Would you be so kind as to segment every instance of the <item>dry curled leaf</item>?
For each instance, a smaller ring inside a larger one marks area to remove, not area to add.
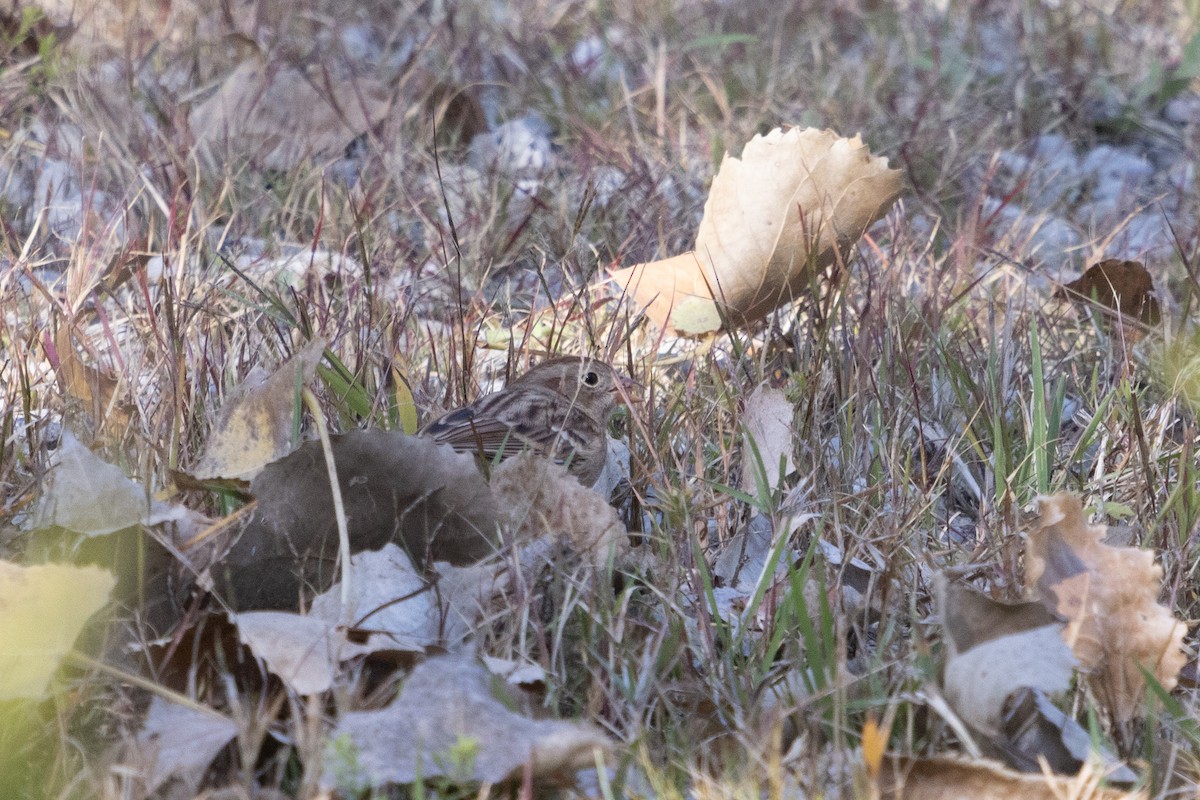
[[[380,549],[389,542],[397,543],[419,566],[438,560],[464,565],[491,554],[501,517],[500,508],[471,456],[423,438],[370,429],[330,437],[347,519],[351,552]],[[337,568],[338,533],[326,463],[320,442],[309,442],[285,458],[266,466],[250,485],[257,505],[223,559],[210,569],[216,587],[233,609],[298,609],[302,593],[323,591],[341,576]]]
[[[996,762],[945,757],[921,758],[902,756],[887,756],[884,760],[880,781],[881,797],[898,800],[961,800],[967,798],[987,798],[991,800],[1061,800],[1066,797],[1075,800],[1140,800],[1148,795],[1144,791],[1126,792],[1102,784],[1103,774],[1087,768],[1072,778],[1017,773]]]
[[[1142,263],[1130,260],[1108,259],[1091,266],[1080,278],[1062,285],[1059,294],[1077,302],[1092,303],[1129,321],[1138,321],[1151,326],[1157,325],[1161,320],[1160,306],[1151,275]]]
[[[104,535],[136,525],[148,519],[151,509],[146,490],[126,476],[123,470],[102,460],[68,431],[64,431],[52,456],[48,484],[39,502],[33,524],[35,528],[58,526],[89,536]]]
[[[1162,574],[1151,551],[1127,547],[1113,547],[1102,542],[1108,530],[1105,526],[1086,523],[1080,499],[1072,494],[1061,493],[1038,499],[1038,517],[1029,532],[1026,557],[1027,593],[1067,620],[1066,640],[1088,674],[1089,682],[1119,731],[1140,714],[1146,685],[1138,666],[1146,668],[1167,691],[1173,689],[1186,659],[1182,646],[1186,628],[1167,608],[1157,603]]]
[[[981,736],[986,752],[1000,756],[1012,767],[1027,772],[1042,772],[1044,764],[1057,774],[1076,775],[1086,762],[1103,766],[1106,779],[1131,785],[1138,777],[1105,747],[1098,745],[1084,728],[1053,705],[1049,697],[1068,690],[1077,663],[1062,637],[1063,622],[1037,601],[1012,604],[998,602],[968,587],[950,583],[939,574],[936,583],[948,654],[944,677],[945,696],[957,715]]]
[[[356,553],[351,559],[350,608],[343,606],[340,581],[313,599],[308,615],[279,611],[254,611],[231,615],[241,640],[278,677],[297,694],[308,695],[331,689],[343,661],[379,652],[423,653],[427,647],[441,643],[454,600],[450,595],[459,588],[453,580],[440,583],[435,591],[428,579],[416,572],[406,554],[391,542],[379,550]],[[457,569],[443,564],[445,570]]]
[[[223,407],[205,450],[192,472],[192,477],[202,480],[221,478],[251,479],[267,464],[287,454],[291,448],[296,386],[310,380],[324,352],[325,344],[320,340],[314,340],[287,360],[269,376],[253,373]]]
[[[342,658],[384,651],[394,651],[420,653],[440,641],[442,613],[441,603],[447,599],[440,591],[434,591],[427,579],[417,572],[407,554],[395,544],[389,542],[381,549],[356,553],[351,558],[350,583],[350,608],[342,607],[340,581],[313,600],[310,615],[330,623],[351,626],[356,634],[356,642],[347,641],[340,654]]]
[[[628,548],[628,535],[615,510],[597,493],[579,483],[564,467],[534,453],[528,452],[506,460],[493,470],[491,484],[500,507],[505,509],[516,541],[527,544],[539,539],[561,545],[568,545],[573,553],[596,565],[605,563],[615,549],[618,555]]]
[[[503,686],[484,666],[473,660],[453,655],[427,660],[414,668],[394,701],[383,710],[346,713],[329,738],[335,743],[326,757],[323,783],[328,787],[336,786],[339,767],[345,763],[346,742],[352,746],[357,776],[375,787],[443,776],[451,780],[494,783],[521,779],[526,772],[536,783],[557,782],[576,770],[595,763],[595,750],[606,751],[611,745],[606,735],[588,723],[524,717],[512,710],[513,700],[503,694]]]
[[[332,686],[339,660],[338,656],[343,641],[335,625],[324,619],[281,611],[252,611],[231,616],[231,620],[237,628],[240,641],[265,663],[268,669],[299,695],[308,695],[326,691]]]
[[[782,305],[809,292],[814,275],[845,255],[868,226],[885,215],[901,192],[901,173],[887,168],[887,158],[873,157],[858,136],[847,140],[828,130],[794,128],[785,132],[777,128],[748,142],[740,159],[726,155],[710,189],[693,252],[613,272],[613,277],[661,327],[669,324],[682,334],[702,334],[720,329],[722,315],[735,326],[756,321]]]
[[[944,680],[946,698],[959,716],[976,730],[995,739],[1003,738],[1001,727],[1006,701],[1021,688],[1030,688],[1053,694],[1069,689],[1075,661],[1061,636],[1062,625],[1040,604],[1031,602],[1012,605],[997,602],[970,588],[950,583],[940,574],[937,580],[939,608],[948,651]]]
[[[759,488],[758,478],[764,478],[767,490],[778,487],[782,478],[791,473],[794,467],[792,457],[794,408],[781,390],[760,384],[747,399],[742,415],[743,439],[742,474],[742,490],[753,495]]]

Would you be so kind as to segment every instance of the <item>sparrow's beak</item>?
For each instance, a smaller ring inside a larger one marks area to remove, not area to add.
[[[617,380],[612,390],[620,399],[624,405],[629,406],[633,402],[641,399],[642,391],[644,387],[636,381],[618,373]]]

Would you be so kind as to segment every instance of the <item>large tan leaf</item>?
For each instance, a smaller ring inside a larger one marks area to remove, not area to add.
[[[726,155],[711,187],[693,252],[613,272],[613,277],[661,327],[669,323],[681,333],[700,334],[719,329],[718,305],[733,325],[752,322],[808,292],[813,275],[846,254],[868,226],[885,215],[901,191],[901,172],[887,168],[887,158],[873,157],[858,136],[847,140],[828,130],[794,129],[755,136],[745,147],[741,159]]]
[[[25,567],[0,560],[0,701],[22,698],[41,699],[54,672],[89,618],[106,603],[115,584],[115,576],[97,567],[79,567],[61,564],[50,564]]]
[[[1107,526],[1087,524],[1079,497],[1064,493],[1038,499],[1039,516],[1029,532],[1026,557],[1027,593],[1067,620],[1066,640],[1089,675],[1089,682],[1119,729],[1140,715],[1146,685],[1138,666],[1146,667],[1168,691],[1176,686],[1178,673],[1186,661],[1182,643],[1186,628],[1167,608],[1157,603],[1162,574],[1150,550],[1104,545]]]

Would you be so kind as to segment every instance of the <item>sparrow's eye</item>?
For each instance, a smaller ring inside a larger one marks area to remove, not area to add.
[[[600,377],[598,373],[594,371],[589,371],[583,376],[583,381],[587,386],[594,387],[599,383]]]

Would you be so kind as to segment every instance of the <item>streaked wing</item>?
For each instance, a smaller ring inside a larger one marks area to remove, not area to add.
[[[485,396],[469,406],[450,412],[427,425],[420,432],[461,452],[474,453],[488,459],[508,458],[529,448],[551,454],[561,462],[581,444],[576,439],[581,424],[588,429],[588,418],[574,410],[562,397],[552,392],[524,389],[518,392],[508,391]],[[569,416],[572,424],[566,425]]]
[[[428,424],[421,433],[452,447],[457,451],[475,453],[491,459],[498,455],[503,459],[531,448],[540,450],[545,448],[544,423],[557,398],[538,392],[523,391],[518,393],[504,392],[488,395],[465,407],[455,410]]]
[[[535,444],[522,436],[512,427],[494,419],[480,418],[470,413],[472,409],[468,407],[451,413],[454,419],[441,418],[428,426],[421,432],[441,443],[447,444],[457,451],[479,454],[490,460],[499,454],[502,459],[517,454]]]

